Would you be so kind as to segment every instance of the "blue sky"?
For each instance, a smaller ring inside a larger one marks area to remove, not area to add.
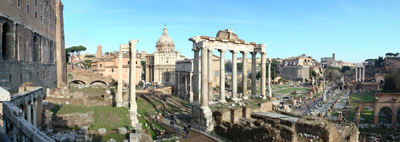
[[[66,48],[75,45],[83,45],[87,47],[89,53],[95,53],[98,44],[103,45],[103,52],[119,50],[119,44],[127,44],[130,39],[140,39],[136,47],[139,51],[154,52],[156,41],[162,35],[163,23],[167,23],[168,33],[175,42],[175,50],[180,49],[182,55],[193,58],[192,45],[188,38],[198,35],[203,35],[215,37],[218,30],[232,29],[240,38],[246,41],[266,44],[267,57],[272,58],[278,57],[283,58],[305,54],[311,56],[319,61],[321,57],[330,57],[332,53],[336,53],[336,59],[348,62],[361,62],[368,58],[376,58],[388,52],[400,52],[400,0],[384,0],[380,1],[364,0],[295,0],[291,1],[283,0],[271,0],[239,1],[232,0],[228,1],[221,1],[168,0],[160,1],[152,0],[63,0]],[[230,52],[225,57],[231,58]],[[213,52],[219,56],[218,51]]]

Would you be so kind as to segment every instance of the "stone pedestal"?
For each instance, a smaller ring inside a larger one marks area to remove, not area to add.
[[[136,127],[136,124],[140,123],[139,122],[137,118],[137,111],[135,111],[129,110],[130,118],[131,122],[131,126],[134,127]]]
[[[192,109],[192,120],[197,124],[201,124],[199,125],[203,126],[207,128],[207,130],[212,131],[214,127],[214,125],[212,119],[212,114],[211,110],[208,106],[206,107],[194,106],[193,104]]]
[[[130,135],[130,142],[140,142],[140,134],[134,133],[130,133],[129,137]]]

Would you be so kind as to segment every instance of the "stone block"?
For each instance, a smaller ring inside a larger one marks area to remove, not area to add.
[[[80,128],[79,133],[81,134],[85,134],[86,136],[88,129],[88,127],[87,126],[83,126],[81,127]]]
[[[117,142],[115,139],[111,138],[111,139],[106,142]]]
[[[106,133],[106,129],[105,128],[102,128],[98,129],[99,134],[103,135],[104,134]]]
[[[124,127],[119,127],[118,132],[121,134],[126,134],[127,129]]]
[[[130,133],[130,142],[140,142],[140,134],[136,133]]]
[[[141,133],[142,131],[142,123],[137,123],[135,128],[136,132],[137,133]]]
[[[76,99],[83,99],[84,97],[84,93],[81,91],[75,91],[73,95],[73,98]]]

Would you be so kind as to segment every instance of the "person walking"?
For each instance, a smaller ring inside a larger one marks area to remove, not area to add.
[[[188,139],[189,132],[190,132],[189,128],[185,126],[185,129],[187,129],[183,132],[186,132],[186,138]]]
[[[188,128],[189,134],[191,129],[191,124],[189,123],[187,127],[188,127]]]
[[[188,134],[187,133],[188,129],[185,125],[182,133],[183,133],[183,139],[184,139],[186,135],[186,138],[188,138]]]

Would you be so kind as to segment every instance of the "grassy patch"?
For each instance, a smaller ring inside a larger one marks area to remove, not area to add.
[[[301,88],[287,88],[289,89],[285,89],[273,92],[276,93],[285,94],[290,93],[296,91],[304,91],[302,90],[307,91],[309,91],[309,89]]]
[[[117,129],[120,127],[126,127],[130,128],[130,122],[128,110],[125,108],[120,108],[108,106],[91,106],[91,107],[79,105],[75,105],[71,104],[72,105],[62,105],[60,108],[59,106],[52,109],[53,113],[56,114],[80,113],[84,113],[89,111],[93,111],[94,115],[95,121],[93,125],[89,127],[89,129],[96,130],[101,128],[105,128],[108,130]]]
[[[350,97],[351,103],[362,102],[373,102],[374,100],[374,95],[357,95],[353,94],[355,95],[351,95],[351,99]]]
[[[191,116],[187,116],[183,117],[177,118],[184,121],[189,122],[192,120]]]
[[[80,89],[72,87],[69,87],[69,88],[70,93],[72,93],[76,91],[81,91],[86,95],[94,95],[105,94],[105,88],[100,87],[98,88],[94,88],[91,86],[89,87]]]

